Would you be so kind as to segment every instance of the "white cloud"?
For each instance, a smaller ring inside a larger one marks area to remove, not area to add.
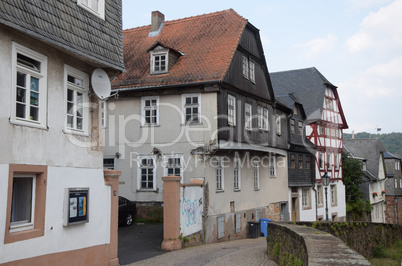
[[[327,36],[325,37],[318,38],[314,39],[302,44],[296,44],[295,47],[303,47],[308,49],[307,53],[305,55],[306,58],[310,58],[320,54],[324,52],[327,52],[333,50],[336,45],[338,41],[338,39],[335,35],[331,34],[327,34]]]
[[[350,53],[354,53],[359,52],[369,47],[373,44],[373,41],[371,36],[364,32],[358,32],[352,36],[347,40],[346,45]]]
[[[367,74],[377,76],[384,78],[402,78],[402,56],[401,56],[394,59],[387,63],[379,64],[372,67],[367,70]]]
[[[370,50],[370,52],[391,52],[398,48],[399,52],[402,44],[402,21],[401,17],[402,11],[402,0],[396,0],[387,6],[380,8],[376,13],[371,13],[366,17],[363,20],[360,25],[360,29],[346,41],[346,46],[351,53],[353,53]]]

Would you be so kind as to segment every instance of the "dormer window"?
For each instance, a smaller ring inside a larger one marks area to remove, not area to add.
[[[167,68],[168,54],[167,52],[155,52],[151,54],[151,73],[154,74],[165,73],[167,72]]]

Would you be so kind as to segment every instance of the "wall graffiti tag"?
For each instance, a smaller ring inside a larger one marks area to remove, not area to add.
[[[202,223],[203,201],[203,192],[202,187],[186,187],[183,192],[181,202],[181,232],[184,236],[192,234],[202,230]]]

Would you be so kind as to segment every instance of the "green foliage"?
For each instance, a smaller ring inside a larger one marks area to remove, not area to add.
[[[359,202],[363,197],[363,193],[360,188],[360,184],[363,184],[363,179],[364,173],[362,169],[362,165],[361,161],[350,157],[344,153],[342,156],[343,178],[343,183],[344,181],[346,196],[347,194],[346,202],[350,204]]]
[[[386,257],[386,253],[383,245],[377,245],[373,247],[373,254],[374,258],[384,258]]]
[[[185,243],[189,242],[190,239],[187,237],[183,237],[183,242]]]
[[[402,156],[402,133],[395,133],[379,134],[371,134],[366,132],[363,132],[355,134],[355,138],[376,138],[380,139],[387,151],[388,151],[396,155]],[[350,134],[345,133],[344,136],[343,134],[344,139],[349,139],[353,136]]]
[[[279,256],[280,251],[278,243],[275,243],[274,246],[274,254],[277,256]]]

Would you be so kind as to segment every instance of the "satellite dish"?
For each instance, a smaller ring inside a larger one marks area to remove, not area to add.
[[[107,74],[103,69],[98,68],[93,71],[93,72],[91,76],[91,81],[93,89],[95,93],[101,100],[105,100],[106,99],[110,96],[111,90],[111,84],[109,78]]]

